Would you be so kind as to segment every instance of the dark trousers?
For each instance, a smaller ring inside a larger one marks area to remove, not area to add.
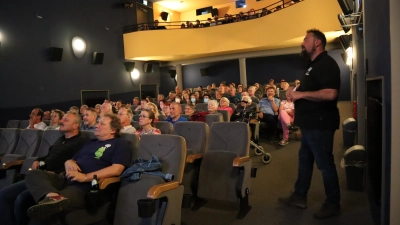
[[[277,126],[278,124],[278,116],[276,115],[267,114],[263,114],[263,118],[260,118],[261,123],[262,122],[265,122],[267,125],[267,135],[272,136],[278,136]]]
[[[306,196],[310,187],[315,160],[318,169],[320,170],[322,174],[326,197],[325,201],[335,205],[340,205],[340,191],[337,173],[333,155],[333,140],[335,131],[325,130],[308,130],[302,129],[301,146],[299,152],[299,158],[298,177],[295,186],[295,193],[302,196]]]
[[[74,186],[67,185],[67,181],[63,175],[58,175],[46,172],[42,170],[33,170],[28,172],[25,179],[27,188],[32,195],[35,201],[38,202],[44,198],[47,194],[52,192],[57,193],[69,199],[69,204],[65,211],[70,211],[78,209],[81,209],[86,207],[85,197],[86,191]]]
[[[30,207],[36,203],[27,189],[24,181],[21,181],[4,188],[0,192],[0,224],[5,225],[9,225],[18,224],[24,225],[29,223],[29,218],[26,213],[29,207]]]

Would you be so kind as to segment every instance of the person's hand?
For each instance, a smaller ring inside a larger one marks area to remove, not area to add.
[[[76,171],[67,171],[66,173],[66,177],[72,181],[83,182],[85,182],[86,175],[80,172]]]
[[[39,161],[34,161],[31,167],[33,169],[38,169],[39,167]]]
[[[263,117],[263,113],[261,111],[258,113],[258,117],[262,119]]]
[[[37,116],[35,116],[31,119],[29,119],[29,128],[34,128],[35,122],[37,118]]]
[[[271,101],[275,100],[274,99],[274,97],[272,96],[268,96],[268,100]]]
[[[65,165],[65,170],[68,174],[69,171],[81,171],[80,167],[77,165],[75,161],[71,160],[67,160],[64,165]]]

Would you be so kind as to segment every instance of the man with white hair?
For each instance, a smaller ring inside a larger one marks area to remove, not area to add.
[[[252,102],[256,103],[257,104],[259,103],[259,99],[255,96],[256,87],[252,86],[250,86],[247,91],[252,100]]]
[[[119,119],[120,117],[121,123],[123,127],[120,132],[123,133],[131,133],[135,134],[136,133],[136,129],[131,125],[131,121],[133,117],[133,113],[132,110],[124,107],[123,107],[119,109],[118,115]]]
[[[215,113],[219,113],[217,112],[218,106],[219,106],[218,101],[214,100],[210,100],[208,103],[208,111],[210,114]]]
[[[232,115],[231,117],[231,121],[246,121],[247,123],[247,118],[248,120],[251,113],[253,115],[251,116],[257,118],[257,104],[253,103],[250,96],[244,96],[243,95],[242,100],[237,106],[235,111]]]

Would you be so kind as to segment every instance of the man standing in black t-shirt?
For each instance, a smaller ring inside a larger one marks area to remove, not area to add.
[[[325,50],[326,40],[325,35],[317,29],[310,29],[307,33],[301,46],[302,50],[301,55],[311,59],[307,69],[304,73],[301,79],[301,85],[295,88],[291,87],[288,91],[295,103],[296,110],[294,123],[301,128],[302,135],[301,146],[299,152],[299,166],[297,179],[294,193],[288,197],[278,199],[282,202],[301,208],[307,208],[307,194],[311,183],[314,160],[322,174],[326,194],[326,198],[320,210],[315,213],[314,217],[321,219],[332,217],[340,213],[340,191],[337,173],[332,152],[333,152],[333,142],[335,130],[339,128],[339,112],[337,106],[337,98],[340,87],[340,70],[334,59],[329,56]]]
[[[79,127],[81,123],[81,116],[75,113],[67,112],[60,121],[60,130],[65,135],[61,137],[50,147],[47,156],[42,156],[32,163],[31,169],[38,169],[39,165],[39,161],[44,161],[46,166],[46,170],[52,173],[58,174],[64,171],[64,162],[69,159],[71,159],[76,152],[81,148],[86,141],[81,135],[79,131]],[[26,213],[27,209],[36,203],[27,189],[24,181],[20,181],[0,190],[0,220],[2,225],[21,224],[28,224],[29,220]]]

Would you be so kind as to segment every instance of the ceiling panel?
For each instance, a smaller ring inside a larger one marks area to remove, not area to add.
[[[185,12],[193,10],[210,6],[214,6],[232,2],[235,2],[235,0],[177,0],[151,0],[151,2],[156,2],[161,5],[165,7],[174,11],[181,12]]]

